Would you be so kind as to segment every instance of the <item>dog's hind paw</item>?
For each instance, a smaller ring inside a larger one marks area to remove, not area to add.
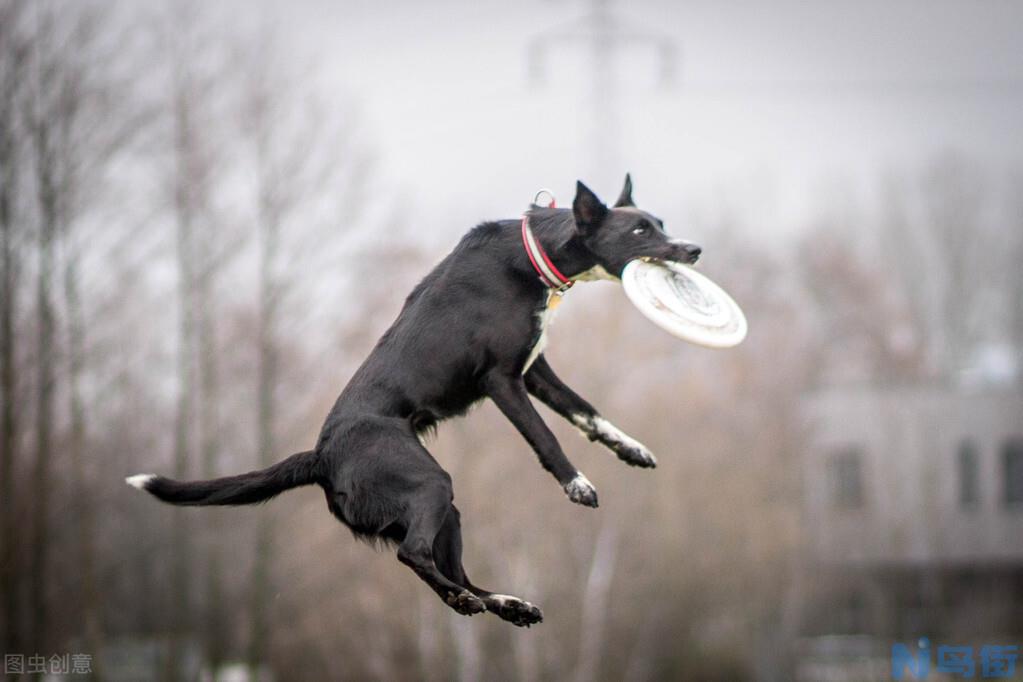
[[[539,607],[513,596],[507,595],[492,594],[483,598],[489,610],[501,618],[519,627],[528,627],[543,621],[543,614]]]
[[[598,501],[597,492],[595,488],[583,474],[577,472],[577,475],[563,488],[572,502],[595,508],[598,507]]]
[[[467,590],[463,590],[456,594],[449,594],[445,600],[448,605],[460,614],[469,616],[486,611],[487,607],[483,600],[478,597]]]

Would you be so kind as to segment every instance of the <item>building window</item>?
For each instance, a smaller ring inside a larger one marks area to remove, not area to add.
[[[1015,436],[1005,442],[1002,448],[1004,477],[1004,498],[1006,505],[1017,506],[1023,506],[1023,437]]]
[[[959,496],[959,505],[964,508],[972,508],[978,506],[979,496],[978,454],[976,444],[971,440],[965,440],[959,445],[958,456]]]
[[[833,454],[829,463],[832,497],[835,507],[845,509],[857,509],[862,507],[864,503],[864,490],[861,452],[855,448],[848,448],[837,452]]]

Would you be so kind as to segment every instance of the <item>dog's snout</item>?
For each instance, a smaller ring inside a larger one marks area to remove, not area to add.
[[[698,259],[702,252],[702,248],[696,244],[682,240],[673,240],[680,253],[679,252],[680,259],[688,263],[695,263]]]

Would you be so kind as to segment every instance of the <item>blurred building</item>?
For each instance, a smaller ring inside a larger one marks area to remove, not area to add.
[[[1015,644],[1023,635],[1023,391],[1004,384],[999,387],[864,387],[820,390],[806,397],[803,407],[810,442],[802,462],[806,540],[805,570],[800,581],[800,631],[804,636],[872,634],[881,644],[925,635],[950,642],[974,642],[987,637],[1013,638]]]

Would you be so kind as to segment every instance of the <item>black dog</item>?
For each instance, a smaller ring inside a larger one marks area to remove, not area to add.
[[[531,393],[631,466],[654,467],[657,461],[645,447],[612,426],[588,403],[559,380],[542,354],[552,297],[559,296],[574,280],[617,279],[627,262],[639,258],[694,262],[701,250],[695,245],[667,238],[661,220],[634,207],[630,177],[611,210],[580,182],[571,210],[533,206],[523,219],[484,223],[469,232],[454,249],[409,295],[399,316],[346,386],[327,418],[314,450],[298,453],[265,470],[207,481],[181,482],[147,474],[129,477],[128,483],[170,503],[180,505],[238,505],[262,502],[292,487],[315,484],[323,488],[330,511],[358,536],[397,542],[397,556],[459,613],[470,615],[487,610],[520,626],[542,621],[541,610],[525,601],[472,586],[461,564],[462,549],[459,511],[453,504],[451,480],[422,444],[419,436],[443,420],[466,412],[475,403],[489,396],[518,430],[574,503],[597,507],[597,491],[569,460],[529,399]]]

